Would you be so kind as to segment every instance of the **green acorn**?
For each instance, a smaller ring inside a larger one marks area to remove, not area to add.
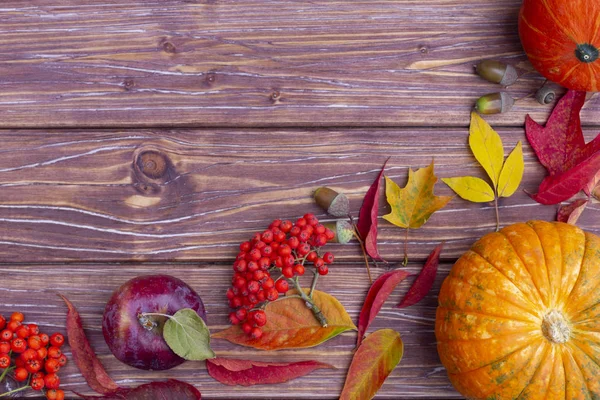
[[[335,237],[330,241],[333,243],[347,244],[354,236],[354,230],[352,225],[348,221],[344,220],[339,220],[335,221],[322,223],[328,229],[329,229],[335,233]]]
[[[328,214],[338,217],[346,217],[349,213],[349,200],[343,193],[339,193],[327,187],[320,187],[314,191],[314,198],[317,204],[322,208],[327,211]]]
[[[514,105],[515,101],[508,93],[504,92],[498,92],[496,93],[491,93],[483,96],[478,99],[475,106],[476,111],[482,114],[490,114],[505,113],[511,110],[513,105]]]
[[[490,82],[497,83],[503,86],[509,86],[513,84],[517,81],[518,77],[517,71],[513,66],[494,60],[483,60],[476,65],[476,73],[483,78]]]

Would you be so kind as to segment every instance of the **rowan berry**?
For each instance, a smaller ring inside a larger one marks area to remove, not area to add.
[[[241,306],[242,306],[243,302],[241,297],[237,296],[230,300],[230,307],[233,308],[237,308]]]
[[[259,326],[263,326],[266,324],[267,320],[266,314],[265,312],[261,310],[257,310],[253,315],[253,320],[255,324]]]
[[[320,267],[325,265],[325,261],[321,258],[317,257],[319,258],[315,259],[313,263],[316,268],[320,268]]]
[[[19,357],[24,361],[26,362],[30,360],[37,359],[38,357],[37,351],[29,348],[22,352]]]
[[[47,374],[44,378],[43,377],[45,386],[50,389],[58,389],[58,388],[60,384],[60,379],[57,374],[53,373],[49,373],[51,374]]]
[[[277,251],[278,253],[279,246],[282,244],[279,242],[272,242],[270,246],[272,249],[272,254],[271,254],[268,256],[272,259],[277,256],[278,256]]]
[[[264,272],[261,270],[256,270],[258,271],[254,271],[253,275],[253,279],[256,281],[261,281],[265,276],[265,272]]]
[[[11,348],[10,343],[7,341],[4,341],[0,342],[0,354],[5,354],[10,352]]]
[[[5,328],[6,324],[6,320],[0,313],[0,330],[3,330]]]
[[[330,252],[326,252],[323,256],[322,258],[326,264],[332,264],[334,261],[334,255]]]
[[[287,266],[283,268],[282,269],[282,275],[286,277],[287,278],[292,278],[294,275],[294,271],[292,266]],[[279,281],[275,283],[277,288],[277,283],[282,281]]]
[[[295,226],[291,228],[289,232],[290,236],[296,236],[301,232],[301,228],[297,226]]]
[[[301,231],[296,238],[300,241],[304,242],[308,241],[311,237],[311,233],[307,230],[305,229]]]
[[[273,248],[271,245],[268,245],[261,249],[261,253],[262,257],[269,257],[274,253]]]
[[[281,230],[282,231],[285,233],[289,232],[292,228],[293,227],[293,223],[291,221],[287,220],[283,221],[279,227]]]
[[[260,270],[266,271],[269,267],[271,263],[271,259],[265,256],[258,260],[258,263],[257,261]]]
[[[274,239],[274,235],[272,230],[267,230],[265,231],[264,231],[261,237],[261,240],[267,244],[271,243]]]
[[[297,254],[302,257],[303,256],[307,254],[311,251],[311,248],[309,244],[305,242],[303,242],[299,244],[299,245],[296,249]]]
[[[47,334],[43,333],[42,332],[39,336],[43,346],[45,346],[49,344],[49,336]]]
[[[32,389],[38,391],[42,390],[45,384],[43,378],[36,378],[31,380],[30,385]]]
[[[260,289],[260,284],[258,281],[254,280],[253,280],[248,283],[248,291],[251,293],[257,293]]]
[[[228,317],[231,324],[234,325],[238,325],[240,322],[236,315],[236,312],[231,312]]]
[[[252,329],[252,325],[249,323],[247,322],[243,324],[241,328],[244,333],[248,334],[250,333]]]
[[[63,334],[59,333],[55,333],[50,336],[50,343],[52,346],[61,347],[64,343],[65,339]]]
[[[248,252],[251,248],[252,246],[250,242],[244,242],[240,244],[240,251],[243,252]]]
[[[327,244],[327,236],[324,234],[318,234],[315,238],[315,244],[317,247],[321,247]]]
[[[288,291],[289,289],[289,285],[287,281],[282,279],[276,282],[275,285],[276,290],[280,293],[284,293]]]
[[[10,357],[7,355],[9,354],[1,354],[0,357],[0,369],[4,369],[9,367],[11,362]]]
[[[269,226],[269,228],[279,227],[281,225],[282,221],[280,219],[277,219],[273,220]]]
[[[62,353],[60,349],[61,348],[59,348],[55,346],[50,346],[48,349],[48,357],[53,358],[58,358],[60,357]]]
[[[11,321],[17,321],[22,323],[24,319],[24,314],[20,312],[13,312],[10,318]]]
[[[266,297],[268,301],[274,301],[278,299],[279,295],[278,291],[274,288],[269,288],[266,293]]]
[[[60,364],[58,360],[59,359],[50,358],[45,361],[45,363],[44,367],[47,373],[57,373],[60,368]]]
[[[29,337],[29,329],[27,325],[22,325],[16,330],[15,334],[16,332],[17,337],[25,339]]]
[[[295,274],[300,276],[304,275],[305,271],[305,269],[303,265],[301,264],[296,264],[293,268],[293,270]]]
[[[284,267],[288,266],[293,267],[294,263],[295,265],[295,261],[296,261],[294,256],[291,255],[283,258],[283,263]]]
[[[254,339],[258,339],[263,336],[263,331],[258,327],[254,327],[250,332],[250,337]]]
[[[25,362],[19,357],[18,357],[14,359],[15,366],[18,368],[25,368]]]
[[[270,277],[264,281],[262,285],[263,289],[269,289],[273,287],[274,287],[274,280]]]
[[[303,217],[307,222],[309,226],[314,226],[318,224],[319,222],[318,218],[313,214],[312,213],[308,213],[303,216]]]
[[[249,272],[253,272],[258,270],[259,268],[259,266],[257,262],[255,261],[250,261],[249,263],[248,261],[247,269]]]
[[[314,262],[318,257],[317,253],[314,251],[312,251],[308,253],[306,257],[306,260],[310,262]]]
[[[284,243],[280,245],[278,251],[279,256],[284,257],[291,255],[292,248],[286,243]]]
[[[277,256],[274,261],[274,263],[275,267],[280,268],[284,267],[283,266],[283,258],[281,256]]]
[[[243,289],[246,285],[246,279],[242,277],[237,277],[234,282],[234,286],[241,289],[242,287]]]
[[[11,341],[11,348],[12,352],[16,353],[20,353],[24,352],[27,348],[27,345],[24,339],[20,338],[16,338]]]
[[[47,400],[64,400],[64,391],[60,389],[51,389],[46,391],[46,396]]]
[[[39,332],[39,328],[37,324],[28,324],[29,334],[30,336],[39,335],[40,331]]]
[[[42,367],[42,361],[36,358],[26,361],[25,367],[26,369],[29,373],[34,373],[39,371]]]
[[[227,293],[226,291],[226,296],[228,299],[229,300],[233,299],[234,296],[235,298],[235,293],[234,293],[232,288],[228,288]]]
[[[250,257],[251,260],[249,261],[258,261],[262,256],[260,248],[256,247],[256,244],[254,248],[248,253]],[[265,242],[261,242],[259,243],[263,243]]]
[[[21,322],[14,320],[12,320],[8,322],[7,325],[6,329],[7,329],[13,332],[16,332],[19,327],[21,326]]]
[[[37,350],[42,348],[42,341],[39,336],[35,335],[36,336],[30,336],[28,340],[27,338],[27,344],[29,347],[30,348],[34,350]]]
[[[264,302],[266,299],[266,295],[264,290],[260,290],[260,291],[256,293],[257,302],[260,303],[260,302]]]
[[[326,228],[325,226],[321,224],[318,224],[314,226],[314,233],[319,234],[325,234],[326,230]]]
[[[59,363],[61,367],[66,365],[68,360],[65,354],[61,354],[61,355],[58,359]]]
[[[318,273],[321,275],[327,275],[328,271],[328,267],[325,265],[321,265],[323,266],[318,267]]]
[[[13,331],[12,331],[8,329],[5,329],[0,332],[0,340],[5,341],[10,341],[13,337]]]
[[[326,237],[329,242],[335,238],[335,234],[332,230],[328,229],[326,229],[325,232]]]
[[[14,371],[14,379],[19,382],[23,382],[24,381],[28,378],[29,374],[29,372],[23,367],[17,367]]]
[[[37,350],[38,359],[43,360],[47,357],[48,352],[46,347],[41,347],[41,348]]]
[[[295,226],[300,227],[298,228],[303,228],[308,225],[307,220],[305,218],[301,217],[296,221]]]
[[[247,263],[246,260],[239,260],[234,263],[233,268],[236,271],[241,273],[246,271],[247,267]]]
[[[301,239],[300,241],[299,237],[290,237],[287,241],[287,245],[292,249],[296,249],[300,243]]]

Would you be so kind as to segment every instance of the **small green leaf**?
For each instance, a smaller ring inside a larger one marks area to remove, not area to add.
[[[192,309],[186,308],[178,311],[168,319],[164,326],[163,332],[163,336],[166,342],[173,351],[182,358],[189,360],[204,360],[210,358],[215,358],[215,354],[210,347],[210,334],[208,329],[202,318]]]

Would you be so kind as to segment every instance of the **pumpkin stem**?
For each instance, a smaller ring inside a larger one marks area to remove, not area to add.
[[[557,310],[551,310],[544,318],[542,322],[542,333],[550,342],[559,344],[567,342],[570,337],[571,330],[567,321],[563,314]]]

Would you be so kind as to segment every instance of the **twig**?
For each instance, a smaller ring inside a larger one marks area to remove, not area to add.
[[[298,292],[299,296],[304,300],[306,305],[311,311],[315,317],[322,327],[328,327],[328,323],[326,318],[316,304],[305,294],[300,285],[297,276],[296,276],[293,281],[294,286]]]

